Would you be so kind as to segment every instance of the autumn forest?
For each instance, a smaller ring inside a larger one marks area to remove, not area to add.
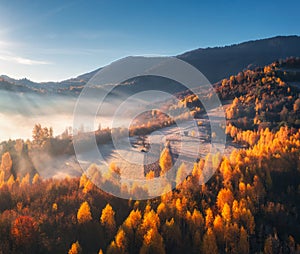
[[[108,194],[93,184],[93,179],[83,174],[77,177],[53,178],[42,178],[32,160],[33,154],[45,152],[49,153],[54,157],[60,154],[74,155],[71,136],[67,132],[59,137],[54,137],[52,127],[34,126],[32,140],[8,140],[0,144],[0,253],[59,253],[80,254],[88,253],[127,254],[202,253],[207,254],[230,253],[242,254],[255,253],[300,253],[300,103],[299,90],[300,78],[299,74],[300,58],[287,58],[266,66],[250,68],[218,82],[214,86],[226,110],[226,127],[227,143],[231,145],[224,155],[210,154],[196,162],[187,178],[181,179],[183,168],[179,168],[177,172],[178,185],[174,189],[159,197],[149,200],[121,199]],[[162,152],[156,169],[145,174],[147,178],[154,178],[161,172],[167,171],[175,161],[167,145]],[[182,107],[187,107],[193,112],[193,116],[203,114],[202,105],[188,92],[180,94]],[[160,121],[142,128],[136,125],[132,131],[132,135],[144,134],[174,123],[160,115]],[[221,157],[216,171],[207,183],[200,185],[201,179],[205,178],[203,169],[206,165],[216,163],[217,156]],[[110,142],[109,129],[99,129],[96,133],[99,144]],[[138,188],[130,190],[124,187],[117,191],[138,194],[147,190]],[[104,177],[107,183],[119,188],[109,176],[100,176],[95,173],[92,177]],[[112,163],[109,169],[113,174],[120,174],[120,170]],[[176,110],[179,105],[172,105],[172,110]],[[96,171],[95,166],[91,165],[92,170]]]

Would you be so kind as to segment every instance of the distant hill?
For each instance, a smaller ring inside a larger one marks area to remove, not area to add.
[[[208,79],[211,83],[215,83],[221,80],[246,69],[252,69],[258,66],[265,66],[279,59],[285,59],[291,56],[297,57],[300,56],[300,36],[280,36],[271,38],[245,42],[229,46],[200,49],[194,50],[175,56],[191,64],[200,70]],[[78,95],[84,86],[94,74],[95,75],[101,68],[81,75],[77,77],[59,82],[47,82],[39,83],[33,82],[25,78],[24,79],[16,80],[4,75],[0,76],[0,89],[23,92],[50,93],[68,95]],[[162,87],[160,82],[164,82],[164,86],[167,86],[170,92],[180,92],[183,88],[174,82],[163,80],[153,77],[151,79],[137,78],[130,81],[125,86],[121,88],[121,93],[130,93],[144,89]],[[154,83],[157,87],[152,87]]]
[[[0,89],[13,92],[22,92],[20,93],[32,92],[33,90],[25,86],[21,85],[19,85],[13,82],[11,78],[7,77],[7,79],[6,80],[5,76],[1,76],[0,79]]]
[[[300,55],[300,36],[279,36],[277,37],[246,42],[229,46],[193,50],[177,56],[179,58],[191,64],[201,71],[208,79],[212,84],[231,75],[234,75],[242,70],[259,66],[265,66],[279,59],[285,59],[292,56],[296,57]]]

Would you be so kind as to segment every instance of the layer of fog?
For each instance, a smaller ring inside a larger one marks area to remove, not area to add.
[[[26,94],[22,93],[17,93],[0,90],[0,142],[10,139],[32,139],[32,132],[34,125],[39,123],[44,127],[52,127],[54,131],[54,136],[60,135],[68,128],[73,126],[73,114],[77,99],[69,96],[53,95]],[[86,131],[96,130],[101,123],[102,127],[110,127],[111,116],[109,110],[109,105],[107,105],[101,115],[101,120],[99,117],[93,122],[95,126],[85,126],[84,122],[78,124],[83,126]],[[95,119],[94,115],[87,108],[83,117]],[[100,103],[94,98],[93,100],[89,100],[86,104],[90,106],[92,104],[96,105]]]
[[[109,127],[128,127],[128,118],[132,119],[133,116],[147,110],[148,104],[152,105],[150,108],[158,101],[163,101],[169,96],[161,93],[157,97],[155,93],[140,93],[136,96],[121,94],[106,97],[101,103],[102,98],[96,97],[84,98],[80,96],[80,103],[78,103],[78,98],[70,96],[56,95],[45,95],[25,93],[18,93],[0,90],[0,142],[10,139],[31,139],[34,125],[39,123],[44,127],[52,127],[54,132],[54,136],[60,135],[67,129],[74,126],[75,129],[80,129],[86,131],[92,131],[98,129],[100,125],[102,128]],[[74,123],[74,110],[77,105],[77,118]]]

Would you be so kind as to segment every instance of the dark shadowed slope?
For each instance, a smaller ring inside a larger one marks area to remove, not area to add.
[[[220,80],[252,66],[262,66],[267,65],[279,59],[284,59],[291,56],[300,56],[300,36],[280,36],[276,37],[246,42],[229,46],[193,50],[177,56],[179,58],[193,65],[198,69],[209,79],[212,84]]]

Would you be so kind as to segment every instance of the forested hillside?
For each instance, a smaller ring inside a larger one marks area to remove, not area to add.
[[[26,142],[20,141],[2,142],[0,152],[2,157],[0,175],[0,253],[184,253],[235,253],[239,254],[256,253],[300,253],[300,121],[299,77],[300,62],[299,58],[290,58],[264,67],[244,71],[221,81],[214,86],[226,108],[228,142],[235,144],[237,148],[232,150],[227,156],[223,156],[221,162],[212,178],[205,185],[199,185],[199,181],[205,177],[203,169],[206,165],[215,163],[217,154],[209,154],[195,163],[191,174],[171,192],[147,201],[124,200],[108,195],[95,186],[85,175],[76,178],[56,179],[42,179],[37,173],[27,156],[34,149],[50,149],[55,143],[49,128],[42,131],[43,135]],[[136,193],[147,190],[138,188],[130,190],[120,184],[116,184],[111,177],[112,173],[120,174],[120,170],[111,164],[108,175],[97,174],[93,177],[99,177],[122,192]],[[201,113],[199,102],[193,99],[193,95],[182,95],[182,103],[196,112]],[[159,160],[160,169],[165,170],[174,162],[166,149]],[[27,172],[19,169],[25,162],[18,161],[22,157],[31,170]],[[55,142],[66,142],[64,148],[71,145],[67,137]],[[182,165],[177,172],[177,178],[181,177],[185,169]],[[97,168],[92,164],[91,171]],[[146,177],[155,177],[151,173]],[[20,158],[18,153],[24,153]]]

